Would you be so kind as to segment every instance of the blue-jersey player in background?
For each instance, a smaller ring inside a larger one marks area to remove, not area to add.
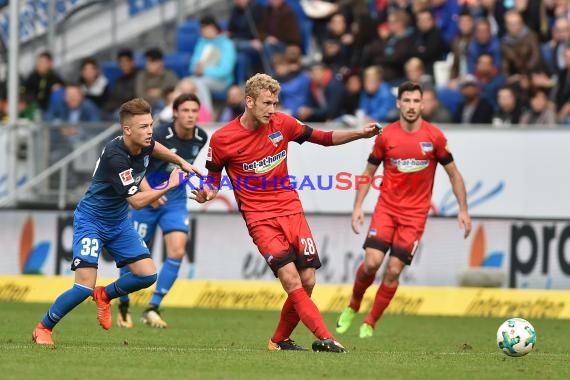
[[[200,174],[193,166],[167,148],[152,139],[152,119],[150,106],[144,99],[137,98],[123,104],[120,109],[120,122],[123,134],[109,142],[105,147],[96,165],[90,186],[74,212],[73,255],[71,268],[75,273],[75,282],[72,288],[61,294],[55,301],[33,331],[32,338],[36,344],[53,345],[52,330],[59,321],[74,308],[92,295],[97,307],[97,318],[101,326],[106,330],[111,327],[111,315],[110,300],[118,297],[150,286],[157,280],[156,268],[151,258],[147,247],[134,228],[128,214],[128,205],[136,209],[142,208],[159,199],[169,190],[179,185],[183,172]],[[145,175],[151,156],[178,165],[183,171],[175,168],[170,175],[168,186],[161,190],[153,189],[146,191],[139,191],[139,184]],[[97,275],[98,259],[104,246],[114,259],[118,267],[129,266],[131,271],[105,287],[95,287]]]
[[[147,309],[143,312],[142,321],[152,327],[163,328],[168,326],[162,318],[159,311],[160,304],[177,279],[181,262],[186,252],[186,246],[188,235],[188,218],[186,189],[182,187],[177,187],[152,204],[140,210],[132,210],[131,215],[135,228],[143,240],[148,244],[152,241],[157,225],[160,226],[165,242],[167,257],[159,273],[154,292]],[[188,163],[192,164],[200,151],[206,143],[208,137],[206,132],[196,124],[201,103],[195,94],[181,94],[173,101],[173,123],[165,124],[154,129],[153,139],[185,159]],[[147,178],[142,181],[147,181],[150,188],[161,188],[171,172],[175,167],[168,162],[152,158],[147,171]],[[129,296],[120,296],[119,313],[117,320],[118,326],[128,328],[134,326],[129,311]],[[122,276],[130,270],[126,266],[120,269]]]

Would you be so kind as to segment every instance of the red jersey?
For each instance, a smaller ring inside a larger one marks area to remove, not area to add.
[[[232,187],[239,207],[248,225],[260,220],[303,212],[301,203],[296,191],[290,183],[287,166],[288,144],[291,140],[301,144],[311,136],[312,129],[292,117],[282,113],[274,113],[269,123],[254,131],[246,129],[240,122],[240,117],[235,119],[216,131],[211,137],[206,166],[210,172],[219,173],[224,167],[232,184],[225,182],[223,177],[220,183],[213,182],[216,188]]]
[[[447,148],[447,141],[442,131],[424,120],[416,132],[408,132],[402,128],[399,120],[385,127],[381,135],[377,136],[371,153],[367,161],[374,165],[384,164],[383,180],[378,205],[394,212],[417,215],[421,214],[426,215],[430,207],[436,167],[438,162],[444,166],[454,160]]]

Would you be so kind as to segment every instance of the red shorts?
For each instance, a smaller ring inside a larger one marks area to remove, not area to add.
[[[406,216],[401,214],[391,213],[385,210],[381,210],[375,209],[363,248],[372,248],[380,250],[386,253],[390,250],[390,255],[397,257],[407,265],[410,265],[417,247],[424,231],[427,216]]]
[[[255,222],[248,226],[249,233],[260,252],[276,277],[278,269],[293,261],[298,269],[311,267],[318,269],[321,265],[314,239],[303,213],[295,214],[267,219]]]

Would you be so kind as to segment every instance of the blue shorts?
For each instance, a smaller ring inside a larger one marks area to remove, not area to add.
[[[150,253],[145,243],[134,228],[131,220],[127,218],[119,222],[106,223],[87,215],[76,212],[74,213],[73,256],[71,270],[83,267],[98,267],[98,261],[102,248],[105,248],[115,261],[118,268],[145,258],[150,258]]]
[[[188,212],[186,206],[186,201],[181,202],[167,203],[158,208],[146,207],[140,210],[131,210],[131,218],[137,231],[142,239],[147,243],[151,241],[155,233],[158,224],[163,234],[176,231],[188,233],[189,224],[188,219]]]

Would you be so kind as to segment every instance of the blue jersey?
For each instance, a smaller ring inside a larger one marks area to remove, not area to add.
[[[112,140],[105,147],[96,165],[91,183],[86,193],[77,206],[76,213],[90,216],[102,222],[116,222],[128,218],[128,203],[125,199],[139,192],[139,184],[145,175],[150,162],[150,156],[154,148],[155,143],[153,139],[150,146],[143,148],[140,154],[132,156],[129,152],[121,135]]]
[[[191,139],[183,139],[177,136],[174,125],[172,123],[161,125],[155,128],[153,134],[153,139],[166,147],[181,157],[189,163],[192,164],[201,150],[207,142],[208,137],[206,132],[202,128],[195,126],[193,130],[193,135]],[[147,172],[148,174],[149,184],[153,187],[159,184],[152,181],[158,179],[164,180],[168,179],[170,174],[177,166],[165,161],[152,158]],[[166,194],[167,202],[180,201],[186,201],[187,195],[185,189],[179,187],[175,187]],[[159,173],[161,174],[153,177],[153,173]]]

